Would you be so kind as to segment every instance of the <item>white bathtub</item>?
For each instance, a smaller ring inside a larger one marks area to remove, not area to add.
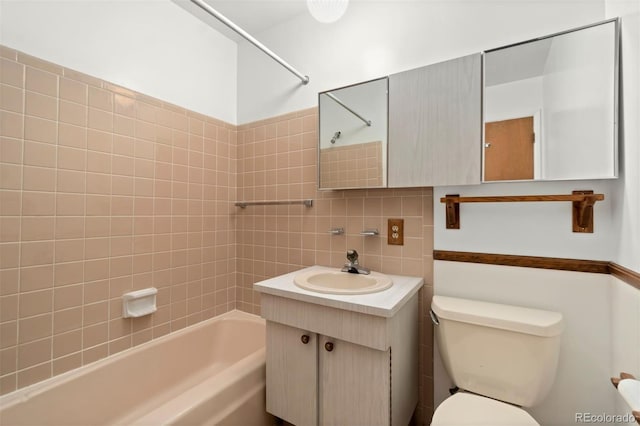
[[[26,425],[260,425],[272,424],[271,417],[265,412],[265,325],[263,319],[238,311],[232,311],[80,368],[4,396],[0,400],[0,422],[1,426]]]

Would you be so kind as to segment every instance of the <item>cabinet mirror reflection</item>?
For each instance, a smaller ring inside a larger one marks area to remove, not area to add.
[[[325,92],[319,93],[319,189],[374,188],[386,187],[388,100],[388,80],[387,77]]]
[[[484,181],[600,179],[617,177],[618,20],[606,22],[515,45],[486,52],[484,60]]]

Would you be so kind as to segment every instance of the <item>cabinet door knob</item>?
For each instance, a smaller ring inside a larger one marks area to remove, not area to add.
[[[329,352],[333,351],[334,347],[334,344],[331,342],[326,342],[324,346],[325,346],[325,350]]]
[[[301,336],[301,341],[303,344],[307,344],[308,343],[310,339],[309,335],[305,335],[307,334]]]

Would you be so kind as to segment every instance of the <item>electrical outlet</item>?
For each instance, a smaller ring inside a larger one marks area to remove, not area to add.
[[[404,245],[404,219],[388,219],[388,245]]]

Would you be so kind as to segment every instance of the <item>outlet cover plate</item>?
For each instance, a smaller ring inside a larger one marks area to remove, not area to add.
[[[393,219],[389,218],[388,221],[388,245],[404,245],[404,219]]]

